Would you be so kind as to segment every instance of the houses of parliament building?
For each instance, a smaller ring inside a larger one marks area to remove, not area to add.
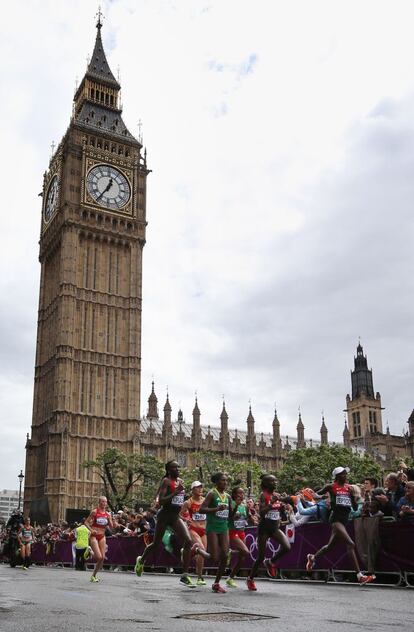
[[[84,77],[76,91],[70,123],[44,174],[39,260],[41,267],[32,426],[27,438],[24,501],[26,514],[40,503],[47,503],[52,520],[63,519],[67,509],[88,506],[101,491],[99,479],[82,465],[113,445],[125,452],[152,455],[164,460],[174,458],[189,466],[198,450],[209,450],[240,460],[256,460],[270,471],[280,469],[289,450],[328,443],[328,431],[323,419],[318,440],[307,440],[300,413],[295,437],[285,437],[275,411],[271,433],[256,433],[253,413],[249,409],[244,429],[230,429],[224,404],[217,424],[202,425],[199,406],[195,400],[191,423],[185,422],[182,411],[174,420],[168,396],[160,416],[154,383],[148,401],[147,415],[140,417],[141,361],[142,259],[146,230],[146,180],[150,171],[141,139],[133,136],[123,121],[120,100],[120,84],[111,71],[104,52],[101,35],[102,24],[99,17],[94,49]],[[344,445],[368,450],[387,466],[394,456],[414,455],[414,412],[410,417],[408,434],[402,437],[383,432],[381,398],[373,389],[372,376],[362,349],[359,345],[352,375],[352,396],[346,399],[348,419],[344,432]]]

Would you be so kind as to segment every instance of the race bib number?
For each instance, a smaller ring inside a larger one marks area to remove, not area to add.
[[[96,524],[103,527],[107,526],[108,522],[108,519],[105,517],[97,517],[96,520]]]
[[[184,493],[182,494],[178,494],[172,497],[171,504],[177,506],[182,506],[184,503]]]
[[[339,493],[336,497],[336,504],[337,506],[346,507],[352,507],[351,498],[347,495],[339,495]]]
[[[265,517],[269,520],[276,521],[280,520],[280,512],[275,510],[268,511]]]
[[[237,519],[239,520],[234,520],[234,528],[237,530],[242,530],[247,526],[247,522],[246,519]]]
[[[205,521],[206,519],[206,514],[200,513],[193,513],[192,518],[193,521]]]
[[[229,515],[229,510],[227,509],[222,509],[224,510],[219,510],[216,514],[217,517],[223,519],[228,519]]]

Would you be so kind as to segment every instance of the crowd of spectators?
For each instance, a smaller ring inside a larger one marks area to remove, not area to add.
[[[139,537],[148,535],[150,538],[155,529],[156,515],[156,510],[151,508],[147,510],[140,508],[138,512],[134,512],[126,508],[124,510],[120,510],[114,514],[115,520],[115,529],[107,536],[122,537]],[[55,545],[58,541],[75,541],[75,531],[80,523],[69,524],[63,520],[56,523],[49,523],[45,525],[39,525],[34,522],[34,541],[43,543],[46,548],[46,554],[52,553]],[[23,513],[15,511],[7,523],[0,527],[0,547],[3,548],[5,543],[8,541],[11,530],[23,523]]]
[[[402,462],[399,472],[388,473],[382,488],[374,478],[367,477],[361,485],[353,485],[353,493],[358,505],[350,514],[350,520],[354,520],[356,542],[359,553],[366,556],[368,566],[374,567],[380,547],[378,523],[382,521],[398,521],[402,523],[414,523],[414,469],[407,469]],[[297,528],[309,521],[329,522],[330,502],[329,495],[319,496],[316,491],[306,487],[293,495],[282,495],[281,525],[290,524]],[[146,544],[151,540],[155,529],[157,509],[153,507],[145,510],[141,507],[136,511],[125,508],[113,514],[115,527],[107,536],[118,537],[143,537]],[[75,541],[78,523],[70,525],[64,521],[42,525],[34,524],[35,542],[41,542],[45,547],[46,555],[52,554],[58,541]],[[16,526],[22,521],[23,515],[14,512],[7,524],[0,528],[0,553],[4,548]],[[250,525],[258,525],[259,515],[257,501],[253,498],[248,498],[247,503]]]

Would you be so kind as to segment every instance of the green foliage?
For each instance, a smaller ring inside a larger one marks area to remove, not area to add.
[[[362,483],[365,477],[371,476],[381,480],[382,470],[373,458],[367,455],[360,455],[341,445],[328,446],[323,445],[317,448],[309,448],[291,451],[277,477],[279,482],[277,490],[292,494],[304,487],[310,487],[316,490],[332,480],[331,472],[337,466],[350,467],[350,472],[348,479],[350,483]]]
[[[211,475],[219,471],[227,474],[229,479],[228,488],[230,490],[234,486],[239,484],[247,490],[247,472],[250,470],[252,479],[252,492],[256,494],[260,487],[260,475],[265,472],[257,462],[238,461],[229,457],[222,457],[216,453],[207,451],[203,451],[192,454],[192,458],[197,462],[197,466],[193,469],[185,468],[181,468],[181,475],[185,483],[187,489],[189,489],[192,481],[199,480],[204,483],[206,490],[212,486],[211,480]]]
[[[400,468],[400,463],[403,463],[402,462],[406,465],[408,469],[410,469],[414,468],[414,459],[409,457],[395,457],[392,462],[392,467],[391,471],[397,473],[399,472]]]
[[[116,448],[110,448],[97,456],[95,460],[85,462],[83,466],[97,474],[102,482],[102,493],[107,497],[109,506],[114,512],[126,506],[134,507],[138,494],[140,502],[151,503],[156,496],[159,484],[164,473],[164,465],[155,457],[132,454],[126,454]]]
[[[97,473],[102,482],[102,493],[107,496],[110,508],[115,511],[126,506],[134,507],[137,501],[141,503],[152,503],[157,495],[158,488],[164,474],[164,464],[154,457],[131,454],[126,454],[115,448],[110,448],[93,460],[82,464],[87,468]],[[350,482],[361,483],[366,476],[373,476],[381,480],[382,471],[376,462],[370,457],[366,455],[361,456],[340,445],[335,445],[291,451],[288,456],[282,469],[278,472],[266,472],[276,475],[279,482],[278,490],[293,494],[299,489],[307,486],[318,489],[331,480],[331,472],[337,465],[348,466],[351,471],[349,478]],[[222,457],[215,452],[202,451],[192,454],[192,460],[198,464],[193,468],[180,468],[186,489],[189,490],[192,481],[200,479],[208,490],[212,485],[210,479],[212,474],[219,471],[225,472],[229,479],[228,489],[239,484],[247,490],[248,484],[248,471],[251,472],[252,485],[251,492],[256,497],[260,489],[260,477],[264,470],[257,462],[238,461],[229,457]]]

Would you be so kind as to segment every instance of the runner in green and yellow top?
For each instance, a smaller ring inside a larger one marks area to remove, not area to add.
[[[231,499],[231,503],[233,514],[229,521],[229,538],[231,549],[237,553],[237,560],[231,571],[226,583],[229,587],[236,588],[237,584],[234,580],[240,569],[244,559],[248,556],[249,552],[245,543],[245,529],[248,525],[249,519],[248,509],[244,500],[244,490],[238,486],[232,489]]]
[[[230,504],[230,495],[225,491],[227,486],[227,477],[222,471],[212,475],[211,480],[215,487],[209,491],[203,503],[200,508],[200,512],[207,514],[207,520],[206,529],[209,553],[218,566],[215,581],[212,587],[213,592],[220,593],[225,593],[226,591],[220,584],[220,580],[225,571],[229,547],[228,521],[231,516],[232,510]]]

